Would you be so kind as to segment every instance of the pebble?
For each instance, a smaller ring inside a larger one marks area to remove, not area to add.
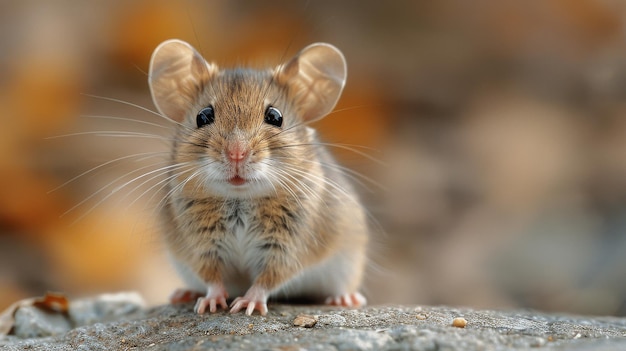
[[[295,326],[307,328],[311,328],[315,326],[318,320],[315,316],[303,314],[300,314],[294,319],[293,324]]]

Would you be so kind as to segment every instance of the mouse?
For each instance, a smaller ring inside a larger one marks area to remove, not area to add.
[[[290,301],[299,299],[346,307],[358,307],[367,303],[360,291],[367,258],[369,234],[365,209],[348,177],[311,125],[333,111],[346,83],[347,63],[341,51],[329,43],[314,43],[304,48],[292,58],[272,68],[260,69],[245,67],[223,68],[205,58],[187,42],[172,38],[160,44],[152,54],[148,77],[151,95],[158,112],[173,122],[168,169],[160,215],[163,241],[175,269],[187,286],[171,295],[171,303],[188,300],[196,301],[194,311],[199,314],[221,310],[266,315],[268,299]]]

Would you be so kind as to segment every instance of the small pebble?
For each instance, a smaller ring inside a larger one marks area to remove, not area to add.
[[[467,326],[467,322],[464,318],[460,317],[457,317],[459,318],[455,318],[452,323],[452,326],[459,328],[465,328],[466,324]]]
[[[293,322],[294,326],[302,327],[307,328],[312,328],[317,323],[317,319],[315,316],[303,314],[300,314],[295,318]]]

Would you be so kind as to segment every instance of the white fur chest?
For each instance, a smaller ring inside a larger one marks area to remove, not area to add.
[[[224,236],[222,257],[224,261],[224,269],[223,276],[225,285],[235,290],[246,289],[260,270],[262,252],[260,249],[259,233],[254,232],[254,228],[251,224],[254,219],[253,209],[251,208],[250,204],[244,201],[236,201],[226,207],[223,219],[227,231]]]

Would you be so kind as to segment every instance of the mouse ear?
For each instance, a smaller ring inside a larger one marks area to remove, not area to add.
[[[213,75],[217,68],[213,65],[207,63],[201,55],[191,46],[187,43],[173,38],[162,43],[157,47],[152,55],[149,72],[149,84],[153,101],[160,113],[178,122],[182,122],[187,111],[191,109],[198,96],[202,91],[205,83]]]
[[[316,43],[308,46],[302,50],[292,59],[287,63],[278,67],[276,74],[278,83],[287,86],[290,93],[294,94],[295,100],[295,105],[299,107],[302,117],[308,121],[322,118],[333,110],[342,92],[347,76],[347,66],[343,54],[334,46],[324,43]]]

